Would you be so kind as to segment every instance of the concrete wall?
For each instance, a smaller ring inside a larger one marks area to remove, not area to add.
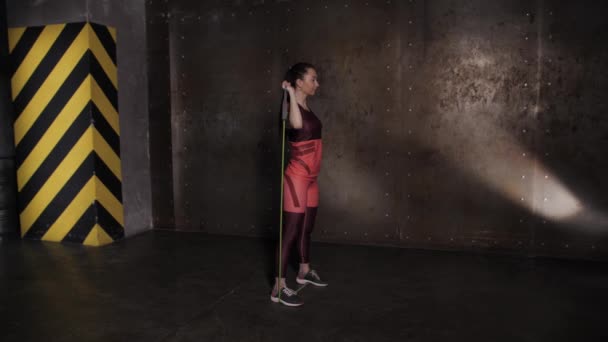
[[[62,0],[58,1],[38,0],[5,0],[7,8],[8,20],[8,27],[15,27],[42,25],[71,22],[79,22],[86,21],[88,15],[87,0]]]
[[[608,254],[607,184],[600,178],[608,169],[603,155],[608,127],[600,118],[607,108],[602,94],[607,88],[606,23],[601,17],[607,6],[596,2],[558,3],[540,1],[343,1],[214,1],[174,0],[169,3],[175,221],[178,229],[228,234],[260,236],[275,235],[278,221],[279,149],[278,115],[280,96],[279,82],[288,66],[298,61],[309,61],[319,66],[321,93],[309,103],[324,123],[325,152],[321,177],[321,207],[314,237],[319,240],[441,249],[497,251],[520,254],[592,258],[605,258]]]
[[[14,115],[11,98],[8,53],[8,43],[6,5],[0,1],[0,235],[17,235],[19,224],[17,216],[16,195],[16,181],[15,162],[14,158],[15,154],[12,123],[13,125]]]
[[[171,132],[171,104],[170,81],[169,36],[169,21],[168,2],[164,0],[151,0],[146,2],[147,11],[148,75],[149,113],[150,121],[149,128],[152,204],[153,210],[153,223],[155,228],[173,228],[175,224],[174,218],[172,149]]]

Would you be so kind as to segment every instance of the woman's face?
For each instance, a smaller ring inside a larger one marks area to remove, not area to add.
[[[308,68],[306,74],[304,74],[303,79],[298,79],[296,82],[298,88],[305,94],[310,96],[314,95],[319,85],[317,78],[317,71],[312,68]]]

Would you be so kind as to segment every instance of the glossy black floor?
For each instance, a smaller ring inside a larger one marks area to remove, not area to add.
[[[288,308],[270,302],[268,278],[271,242],[264,240],[157,231],[149,233],[100,249],[58,244],[10,240],[0,242],[0,341],[342,341],[608,341],[608,269],[606,264],[412,250],[325,244],[313,244],[314,266],[332,283],[325,289],[306,287],[300,292],[307,304],[299,308]],[[288,280],[295,285],[292,273]]]

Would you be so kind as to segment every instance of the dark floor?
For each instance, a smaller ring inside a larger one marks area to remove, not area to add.
[[[270,241],[243,238],[223,237],[192,233],[150,232],[123,242],[99,249],[57,244],[26,241],[5,241],[0,243],[0,341],[359,341],[608,341],[608,265],[585,262],[528,259],[400,249],[322,244],[313,245],[314,266],[331,282],[329,287],[322,289],[307,287],[300,292],[307,304],[299,308],[289,308],[269,302],[269,263],[272,249]],[[287,280],[295,286],[292,273]]]

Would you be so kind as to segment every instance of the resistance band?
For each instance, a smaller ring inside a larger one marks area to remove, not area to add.
[[[281,189],[280,202],[280,212],[279,233],[279,237],[278,280],[278,298],[280,302],[281,290],[281,284],[282,274],[281,275],[282,266],[282,241],[283,219],[283,208],[284,182],[283,178],[285,158],[285,137],[286,121],[288,114],[288,94],[285,88],[283,93],[282,110],[282,127],[281,150],[281,160],[280,185]]]

